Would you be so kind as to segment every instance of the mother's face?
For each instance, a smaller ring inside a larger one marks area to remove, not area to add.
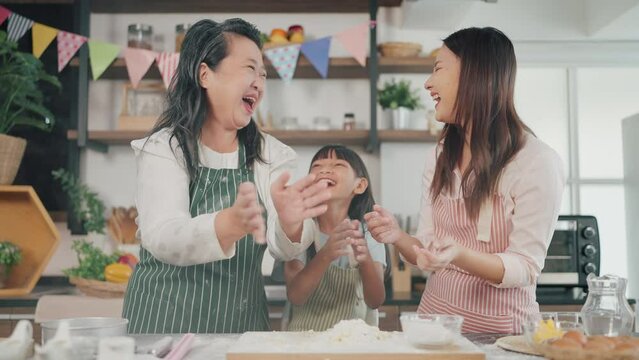
[[[437,55],[433,72],[429,78],[425,82],[425,89],[429,92],[435,103],[435,108],[436,112],[435,116],[438,121],[446,123],[454,123],[454,109],[457,97],[461,65],[459,58],[449,49],[443,44]]]

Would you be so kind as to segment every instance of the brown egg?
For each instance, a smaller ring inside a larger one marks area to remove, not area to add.
[[[632,344],[638,346],[639,346],[639,338],[637,337],[629,337],[623,342]]]
[[[582,348],[582,347],[581,343],[569,338],[562,338],[560,339],[554,340],[551,344],[551,346],[558,348],[567,349],[578,349]]]
[[[581,332],[574,330],[570,330],[563,335],[563,338],[570,339],[575,341],[583,345],[588,341],[587,337]]]
[[[612,350],[615,346],[614,342],[606,338],[590,337],[584,346],[584,349],[596,351],[602,351],[600,352]]]
[[[624,343],[619,344],[615,347],[615,351],[625,352],[638,351],[639,351],[639,344],[633,344],[628,342],[624,342]]]

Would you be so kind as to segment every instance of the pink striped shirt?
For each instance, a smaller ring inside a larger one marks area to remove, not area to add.
[[[424,188],[417,236],[424,244],[437,238],[451,237],[467,248],[499,256],[504,265],[505,271],[501,284],[494,284],[470,274],[458,267],[451,265],[429,277],[418,311],[428,313],[462,314],[465,318],[463,332],[520,333],[524,319],[539,310],[535,295],[536,281],[542,269],[547,249],[553,233],[560,207],[565,180],[562,163],[555,151],[533,136],[528,136],[524,146],[503,170],[491,204],[482,208],[478,221],[473,221],[467,217],[461,190],[461,173],[455,169],[455,185],[451,194],[442,194],[433,204],[428,193],[435,168],[436,148],[428,158],[423,177]],[[486,237],[481,236],[484,218]]]

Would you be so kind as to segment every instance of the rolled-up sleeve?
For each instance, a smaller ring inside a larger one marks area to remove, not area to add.
[[[214,228],[215,219],[217,212],[192,217],[190,211],[189,180],[188,173],[179,160],[181,158],[179,150],[174,153],[170,146],[168,134],[160,132],[150,137],[148,141],[144,139],[132,141],[131,145],[135,152],[137,165],[137,181],[136,204],[138,211],[138,235],[144,248],[160,261],[177,266],[187,266],[231,258],[236,254],[234,246],[226,253],[222,250]]]
[[[512,229],[509,236],[509,244],[504,252],[495,254],[502,260],[504,267],[504,275],[501,283],[493,286],[504,288],[522,287],[535,284],[543,267],[548,247],[552,238],[560,209],[565,182],[563,167],[561,160],[555,152],[549,149],[536,154],[534,158],[519,162],[510,193],[514,203],[511,223]]]
[[[436,156],[437,147],[434,147],[427,157],[422,177],[422,190],[417,231],[415,237],[424,245],[429,242],[434,240],[434,227],[432,206],[432,202],[430,194],[431,185],[433,178],[436,165],[437,155]]]
[[[277,260],[287,261],[295,258],[300,254],[305,251],[314,240],[317,235],[315,229],[312,219],[306,219],[303,224],[303,230],[300,242],[294,242],[290,240],[282,229],[279,221],[279,217],[276,210],[271,196],[270,189],[271,184],[281,175],[285,172],[293,173],[297,164],[297,155],[291,148],[283,144],[270,136],[266,135],[267,163],[257,176],[260,177],[265,176],[268,180],[264,181],[260,181],[263,188],[261,193],[268,195],[263,197],[268,215],[267,226],[267,243],[270,254]]]

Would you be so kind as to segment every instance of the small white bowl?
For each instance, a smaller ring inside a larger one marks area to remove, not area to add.
[[[456,315],[434,314],[402,313],[400,319],[404,336],[407,341],[416,347],[425,347],[429,348],[438,347],[442,347],[451,344],[457,337],[461,336],[461,328],[464,320],[462,316]]]

